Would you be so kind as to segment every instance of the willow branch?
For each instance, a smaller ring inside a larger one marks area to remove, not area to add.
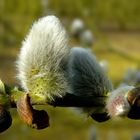
[[[31,104],[34,105],[50,105],[56,107],[92,107],[96,106],[96,107],[100,106],[104,106],[105,104],[105,98],[106,98],[105,96],[101,97],[92,98],[88,97],[77,96],[73,94],[67,93],[62,97],[55,97],[55,99],[51,101],[49,100],[48,99],[46,96],[36,95],[29,93],[29,95],[31,99]],[[12,108],[15,108],[17,103],[17,101],[21,96],[25,95],[25,92],[21,91],[17,89],[13,89],[15,90],[8,90],[10,91],[8,95],[9,95],[10,99],[10,103]]]
[[[64,96],[62,97],[64,98],[57,97],[57,99],[56,97],[54,101],[50,102],[47,103],[54,106],[65,107],[92,107],[96,106],[96,107],[100,106],[104,106],[105,104],[105,96],[103,97],[98,97],[94,98],[86,97],[78,96],[68,93]]]

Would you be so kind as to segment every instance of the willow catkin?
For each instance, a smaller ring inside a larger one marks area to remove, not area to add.
[[[17,76],[20,81],[21,85],[25,91],[34,93],[35,94],[45,95],[50,99],[52,100],[54,96],[60,96],[60,97],[64,95],[66,91],[67,83],[66,74],[67,76],[66,70],[69,53],[69,48],[67,44],[68,40],[68,38],[65,30],[59,20],[59,19],[54,16],[47,16],[42,18],[41,18],[36,22],[33,25],[24,41],[23,41],[19,56],[17,62],[17,68],[18,74]]]

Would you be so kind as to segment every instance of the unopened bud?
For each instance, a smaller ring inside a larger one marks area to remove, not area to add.
[[[47,113],[48,112],[46,112],[43,110],[36,110],[32,107],[30,102],[30,98],[28,94],[23,95],[25,96],[20,97],[20,98],[17,103],[17,110],[20,117],[23,121],[23,122],[27,124],[33,128],[39,129],[43,129],[49,126],[49,117]]]

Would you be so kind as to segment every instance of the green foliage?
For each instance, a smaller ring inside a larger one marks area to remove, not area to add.
[[[69,1],[61,0],[53,0],[49,1],[49,7],[53,10],[60,16],[70,17],[74,18],[75,17],[80,17],[87,20],[84,20],[89,23],[90,22],[93,26],[93,23],[96,23],[96,25],[103,26],[107,26],[111,25],[112,26],[116,26],[121,29],[130,28],[138,28],[140,25],[140,19],[137,17],[140,17],[140,8],[139,10],[140,5],[140,1],[138,0],[133,1],[133,2],[129,0],[105,0],[107,1],[99,0],[76,0],[78,1],[73,0]]]
[[[36,0],[32,0],[24,2],[26,1],[23,0],[1,0],[0,5],[0,30],[0,46],[11,46],[19,44],[19,43],[27,31],[29,27],[35,19],[39,17],[41,12],[41,6],[40,1]]]
[[[31,1],[25,0],[1,0],[0,5],[0,47],[3,46],[18,46],[21,41],[27,32],[27,31],[31,25],[36,19],[42,15],[49,14],[47,13],[52,13],[60,17],[65,19],[69,22],[72,18],[78,17],[82,18],[89,28],[95,31],[96,31],[96,28],[110,29],[122,29],[120,30],[129,29],[140,29],[140,1],[138,0],[133,1],[133,2],[129,0],[105,0],[107,1],[99,0],[69,0],[71,1],[65,0],[49,0],[45,3],[49,3],[43,5],[44,1],[48,0],[30,0]],[[65,25],[68,26],[70,25]]]

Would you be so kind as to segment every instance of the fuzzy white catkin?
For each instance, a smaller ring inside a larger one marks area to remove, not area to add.
[[[25,39],[22,44],[22,46],[17,62],[17,66],[18,74],[17,76],[20,81],[21,85],[25,91],[30,92],[28,91],[33,92],[36,94],[45,94],[51,99],[53,99],[53,96],[62,96],[65,94],[67,85],[66,75],[65,71],[65,67],[66,67],[70,49],[67,44],[68,40],[68,38],[65,30],[59,20],[59,19],[54,16],[47,16],[42,18],[41,18],[36,22],[33,25],[29,33]]]
[[[71,31],[72,35],[77,36],[78,37],[83,31],[85,27],[83,26],[85,26],[82,20],[80,19],[74,19],[74,20],[71,25]]]
[[[131,86],[126,86],[128,85],[121,87],[117,89],[110,93],[109,98],[108,97],[106,108],[108,112],[108,114],[110,117],[125,116],[126,116],[130,109],[130,105],[127,99],[127,93],[135,87]]]
[[[85,97],[92,98],[96,99],[96,97],[106,97],[109,91],[110,93],[113,89],[111,81],[108,78],[100,66],[94,54],[88,49],[77,47],[73,47],[70,52],[69,67],[69,77],[70,87],[71,93],[76,94],[74,95]],[[83,107],[85,108],[78,108],[79,111],[88,115],[88,116],[95,112],[101,113],[105,112],[104,107],[93,107],[87,108]]]

